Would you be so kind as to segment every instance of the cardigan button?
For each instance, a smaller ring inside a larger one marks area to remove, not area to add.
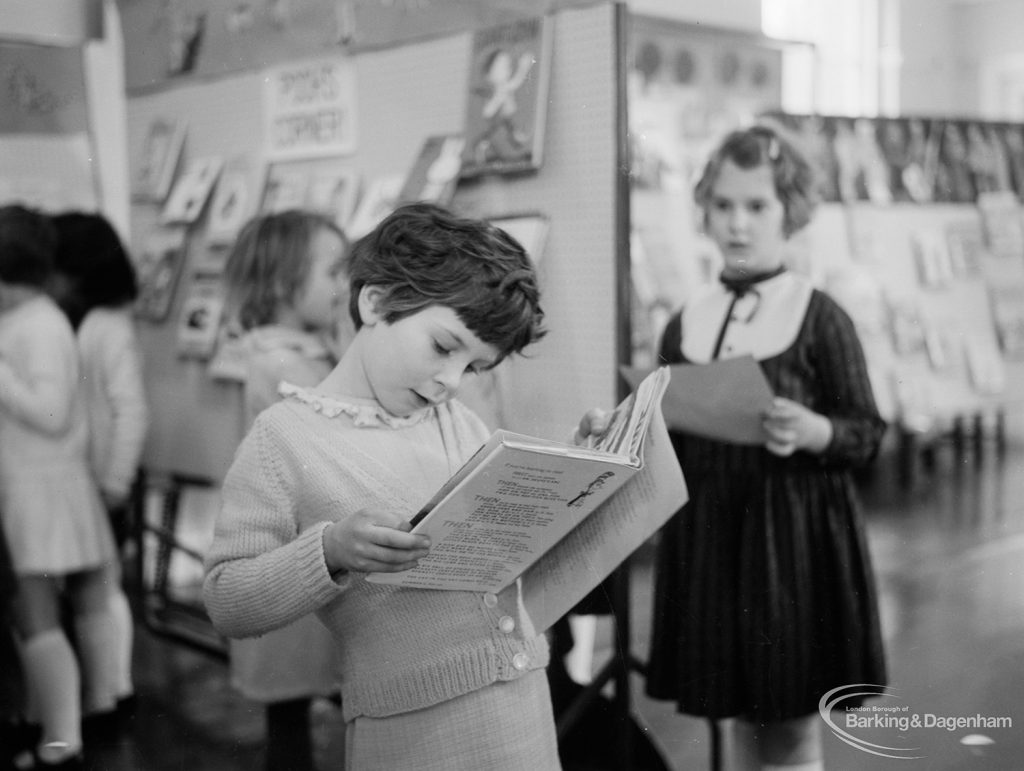
[[[529,663],[529,656],[525,653],[522,652],[515,654],[512,660],[512,664],[515,669],[520,671],[525,670]]]
[[[513,632],[515,628],[515,620],[510,616],[504,616],[499,619],[498,626],[501,631],[507,634]]]
[[[498,601],[497,595],[493,593],[487,593],[483,595],[483,602],[486,607],[491,608],[495,607],[497,605]]]

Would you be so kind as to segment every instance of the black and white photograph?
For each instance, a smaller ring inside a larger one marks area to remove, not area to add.
[[[1024,0],[0,0],[0,771],[991,771],[1024,768],[1024,139]]]

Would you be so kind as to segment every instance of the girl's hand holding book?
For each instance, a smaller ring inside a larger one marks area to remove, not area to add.
[[[325,558],[329,570],[332,574],[340,571],[371,572],[399,572],[415,567],[418,561],[428,553],[430,546],[430,539],[423,535],[409,533],[410,523],[393,513],[363,509],[332,524],[323,531],[323,542]]]
[[[594,408],[585,413],[581,419],[573,435],[573,445],[592,446],[594,440],[602,436],[608,430],[615,412]]]

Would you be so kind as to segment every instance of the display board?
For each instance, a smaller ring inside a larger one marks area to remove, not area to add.
[[[628,68],[629,127],[631,158],[632,359],[639,366],[653,366],[656,341],[670,312],[679,306],[695,287],[711,279],[716,258],[711,243],[697,232],[691,186],[715,142],[727,131],[749,122],[762,112],[780,109],[784,44],[759,35],[632,14],[629,27]]]
[[[1024,325],[1024,209],[1024,126],[1011,123],[923,116],[884,118],[775,114],[768,116],[788,126],[818,164],[823,204],[809,238],[800,239],[817,282],[840,300],[854,317],[867,353],[877,397],[887,416],[914,432],[944,431],[959,417],[1000,413],[1017,403],[1024,378],[1018,341]],[[836,244],[846,244],[845,253],[837,255]],[[821,214],[831,223],[821,231]]]
[[[549,334],[524,358],[510,360],[466,395],[490,423],[551,438],[568,436],[582,412],[593,406],[612,406],[616,400],[616,153],[617,147],[615,13],[611,4],[561,11],[555,15],[543,163],[537,171],[516,175],[489,175],[459,182],[451,205],[461,212],[490,219],[538,213],[548,226],[539,271]],[[171,243],[183,239],[185,257],[165,320],[140,322],[153,423],[143,462],[152,469],[220,479],[229,464],[240,437],[242,416],[238,384],[213,379],[207,361],[179,354],[178,333],[183,301],[198,276],[216,270],[223,248],[209,239],[209,204],[191,224],[162,224],[163,202],[138,199],[132,209],[132,248],[139,255],[154,238]],[[413,44],[338,57],[354,68],[357,141],[352,152],[330,162],[351,168],[363,196],[382,180],[405,177],[428,137],[463,130],[472,35],[466,33]],[[266,177],[264,71],[252,71],[215,81],[190,80],[179,87],[131,97],[128,104],[129,154],[134,171],[146,156],[145,143],[155,122],[173,119],[186,127],[176,174],[197,158],[220,157],[235,183],[247,186],[254,211]]]
[[[985,246],[979,207],[968,204],[897,204],[885,206],[862,204],[826,206],[843,212],[847,228],[850,260],[832,262],[821,283],[848,311],[856,324],[871,368],[876,396],[887,419],[898,419],[907,429],[925,431],[945,428],[953,418],[1016,400],[1014,383],[1024,382],[1024,371],[1001,347],[993,312],[992,291],[1004,283],[1012,268]],[[1012,260],[1020,277],[1024,278],[1024,254]]]
[[[0,109],[0,168],[4,169],[0,182],[0,203],[19,202],[53,211],[68,208],[94,209],[98,201],[96,174],[92,162],[94,151],[90,133],[82,46],[58,47],[0,40]]]

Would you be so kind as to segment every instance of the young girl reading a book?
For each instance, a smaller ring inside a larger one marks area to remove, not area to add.
[[[458,217],[434,204],[412,204],[396,210],[352,248],[349,269],[355,337],[332,372],[317,387],[282,386],[287,398],[263,412],[242,444],[223,485],[223,505],[208,558],[204,597],[215,626],[230,636],[256,636],[314,611],[333,634],[341,660],[343,713],[346,721],[346,768],[401,770],[556,769],[560,767],[545,669],[548,645],[523,609],[516,583],[498,594],[409,589],[367,582],[367,572],[396,572],[415,566],[431,546],[425,537],[409,533],[408,520],[490,435],[481,420],[454,397],[464,380],[519,352],[544,334],[536,276],[521,246],[503,231],[483,221]]]
[[[885,426],[874,403],[861,347],[849,317],[832,299],[783,267],[786,240],[811,220],[815,179],[810,163],[793,142],[771,126],[759,125],[730,134],[712,154],[695,191],[707,232],[720,248],[725,263],[720,283],[695,296],[668,322],[661,345],[662,362],[701,364],[748,354],[756,359],[777,396],[763,421],[763,443],[739,445],[682,433],[672,438],[689,486],[690,502],[660,535],[647,693],[676,702],[681,712],[713,719],[735,718],[747,768],[822,769],[818,705],[826,691],[851,684],[884,685],[886,677],[873,577],[849,469],[875,455]]]

